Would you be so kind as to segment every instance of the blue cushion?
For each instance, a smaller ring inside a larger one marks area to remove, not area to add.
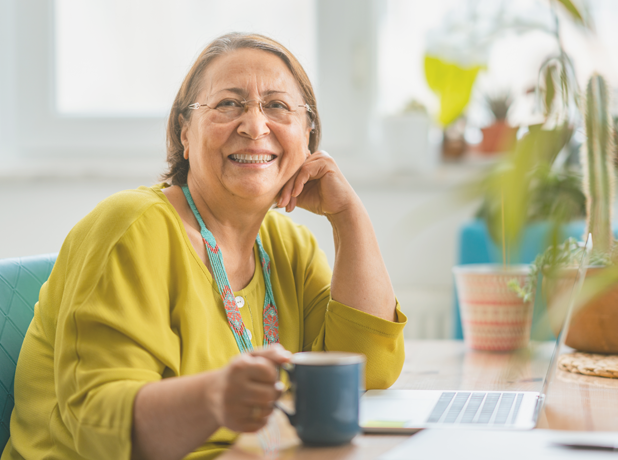
[[[57,254],[52,254],[28,257],[4,259],[0,259],[0,407],[2,411],[0,421],[0,451],[2,451],[9,438],[9,423],[14,404],[14,380],[16,364],[25,334],[33,317],[35,304],[38,300],[39,292],[42,285],[48,278],[55,262]]]

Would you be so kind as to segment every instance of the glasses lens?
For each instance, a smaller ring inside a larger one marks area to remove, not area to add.
[[[268,107],[264,107],[263,111],[266,117],[272,121],[277,123],[281,123],[283,124],[288,123],[292,120],[293,113],[286,108]]]
[[[224,123],[235,119],[241,116],[243,111],[243,108],[239,106],[220,106],[212,111],[213,115],[213,122],[220,123]]]
[[[271,121],[282,124],[289,124],[297,113],[297,111],[292,111],[286,102],[276,101],[259,102],[254,100],[250,101],[241,101],[233,99],[225,99],[216,104],[214,108],[210,110],[211,121],[215,123],[226,123],[234,120],[242,116],[245,111],[250,109],[254,105]]]

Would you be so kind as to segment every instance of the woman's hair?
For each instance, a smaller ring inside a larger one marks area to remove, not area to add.
[[[185,123],[190,121],[193,110],[187,107],[196,101],[203,82],[204,73],[211,62],[217,57],[239,49],[256,49],[271,53],[279,57],[286,65],[299,85],[304,101],[312,109],[308,114],[312,127],[308,147],[311,152],[316,151],[319,144],[321,133],[321,126],[314,92],[310,81],[302,66],[292,53],[279,43],[274,40],[259,34],[231,33],[222,36],[211,42],[202,52],[186,76],[177,94],[169,116],[167,130],[167,153],[168,171],[162,175],[162,179],[176,185],[186,184],[189,167],[189,161],[183,157],[184,147],[181,141],[181,132],[183,125],[180,120],[180,114]]]

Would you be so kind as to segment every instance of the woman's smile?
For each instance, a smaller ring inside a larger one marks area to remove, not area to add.
[[[247,150],[245,151],[239,152],[229,155],[228,158],[231,162],[240,167],[249,168],[255,168],[262,169],[271,166],[277,158],[278,156],[268,151]]]

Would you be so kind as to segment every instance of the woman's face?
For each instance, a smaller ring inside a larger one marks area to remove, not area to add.
[[[189,122],[184,124],[181,137],[190,165],[189,178],[210,191],[224,191],[241,198],[262,198],[274,201],[283,186],[301,166],[310,153],[308,149],[309,138],[311,129],[305,109],[297,106],[304,104],[297,82],[281,59],[268,52],[250,49],[241,49],[216,58],[206,70],[197,102],[213,108],[224,106],[234,106],[237,101],[266,101],[273,107],[281,107],[278,103],[283,103],[298,111],[286,118],[286,122],[274,121],[266,117],[255,102],[238,118],[233,120],[222,119],[221,114],[204,106],[194,111]]]

